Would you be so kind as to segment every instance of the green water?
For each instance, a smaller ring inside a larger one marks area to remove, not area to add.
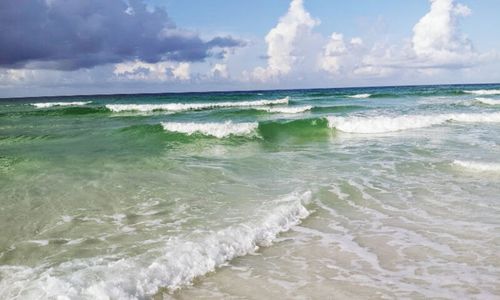
[[[89,96],[0,100],[0,298],[7,299],[91,299],[206,298],[212,299],[315,298],[469,298],[488,299],[500,297],[500,220],[500,155],[500,85],[397,87],[347,89],[145,95]]]

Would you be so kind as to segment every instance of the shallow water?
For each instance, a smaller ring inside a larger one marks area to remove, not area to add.
[[[74,299],[194,299],[232,299],[295,298],[299,299],[406,298],[500,298],[500,184],[500,104],[500,85],[403,87],[227,93],[102,96],[85,96],[60,98],[2,99],[0,105],[0,299],[51,299],[59,296]]]

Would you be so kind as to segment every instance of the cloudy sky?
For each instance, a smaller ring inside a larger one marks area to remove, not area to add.
[[[0,5],[0,97],[81,94],[267,89],[422,84],[500,82],[500,17],[500,1],[496,0],[329,0],[268,0],[238,1],[151,0],[1,0]]]

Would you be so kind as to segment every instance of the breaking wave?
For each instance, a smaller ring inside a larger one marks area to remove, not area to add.
[[[264,110],[271,113],[296,114],[301,113],[312,110],[314,106],[307,105],[307,106],[287,107],[273,107],[258,109],[260,110]]]
[[[500,95],[500,89],[493,89],[491,90],[467,90],[463,91],[464,93],[478,95]]]
[[[482,162],[466,161],[457,160],[453,161],[454,166],[455,165],[472,171],[481,172],[500,172],[500,164],[498,163],[488,163]]]
[[[87,101],[83,102],[55,102],[39,103],[35,103],[29,104],[36,107],[37,108],[48,108],[58,106],[83,106],[92,103],[92,101]]]
[[[289,103],[289,97],[285,97],[285,98],[273,100],[240,101],[236,102],[223,102],[201,103],[179,103],[157,104],[107,104],[106,107],[113,112],[132,111],[146,112],[159,111],[173,111],[178,112],[178,111],[201,110],[219,108],[242,107],[254,107],[287,104]]]
[[[500,113],[462,113],[460,114],[448,114],[426,115],[413,115],[397,116],[393,117],[387,116],[361,117],[363,116],[343,117],[339,117],[331,116],[327,117],[329,126],[338,130],[349,133],[361,133],[365,134],[378,133],[383,133],[399,131],[411,129],[422,128],[445,123],[450,121],[472,123],[493,123],[500,122]]]
[[[165,122],[161,124],[165,130],[172,132],[176,132],[185,134],[189,135],[196,134],[200,134],[219,138],[223,138],[231,136],[246,136],[250,135],[255,134],[255,130],[259,127],[257,122],[247,123],[235,123],[228,121],[224,123],[216,123],[174,122]]]
[[[369,98],[373,95],[366,93],[362,94],[359,94],[348,96],[350,98],[362,99],[367,98]]]
[[[174,290],[190,283],[195,278],[213,271],[227,261],[255,252],[261,247],[269,247],[279,234],[289,230],[310,214],[305,206],[310,202],[312,195],[309,191],[304,193],[294,193],[276,201],[275,207],[268,209],[264,216],[255,221],[234,225],[195,240],[177,239],[168,239],[164,248],[156,252],[155,256],[145,254],[130,258],[118,259],[100,257],[70,261],[50,268],[33,268],[17,266],[0,266],[0,298],[5,299],[13,298],[76,299],[144,299],[151,298],[162,288]]]
[[[491,105],[500,105],[500,100],[487,98],[477,97],[479,98],[475,98],[475,101],[482,104]]]

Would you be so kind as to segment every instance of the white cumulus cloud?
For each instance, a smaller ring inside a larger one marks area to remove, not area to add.
[[[313,28],[319,24],[319,20],[313,18],[305,9],[303,4],[303,0],[293,0],[290,4],[288,11],[280,20],[276,26],[268,33],[265,39],[268,47],[267,52],[267,68],[259,67],[254,70],[253,75],[255,79],[264,81],[268,79],[281,75],[285,75],[291,72],[295,64],[302,58],[296,49],[300,44],[301,38],[310,35]]]
[[[369,52],[364,54],[360,65],[352,73],[362,76],[377,76],[381,77],[404,72],[416,72],[430,77],[443,71],[474,68],[495,57],[495,53],[482,53],[475,50],[472,42],[460,29],[460,19],[471,14],[471,10],[466,6],[453,0],[429,0],[430,10],[413,26],[413,34],[409,42],[400,44],[386,45],[377,42]]]
[[[468,16],[471,12],[468,7],[454,2],[454,0],[431,0],[431,7],[429,12],[419,20],[419,22],[413,27],[412,48],[418,59],[425,60],[431,65],[443,66],[446,65],[467,65],[478,56],[474,51],[472,43],[460,30],[458,25],[460,17]]]
[[[155,63],[148,63],[136,60],[117,64],[114,67],[113,74],[119,79],[142,81],[151,81],[153,82],[158,81],[181,80],[190,80],[190,64],[186,62],[176,63],[166,61]]]
[[[332,74],[339,74],[343,69],[352,67],[356,60],[363,44],[363,40],[358,37],[352,38],[350,42],[346,43],[342,34],[334,32],[324,47],[318,61],[319,68]]]

